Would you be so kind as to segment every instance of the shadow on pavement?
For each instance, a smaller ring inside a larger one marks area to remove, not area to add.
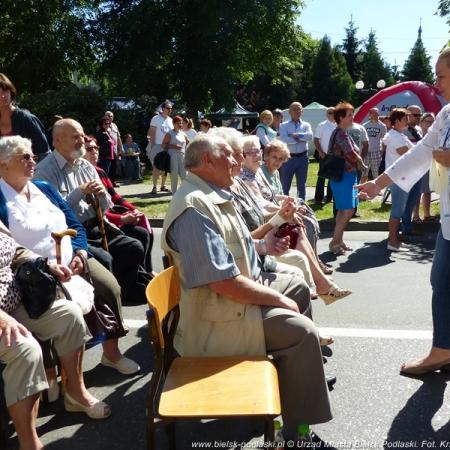
[[[392,448],[397,443],[415,442],[415,446],[409,448],[438,448],[442,447],[441,442],[445,442],[447,447],[450,446],[450,421],[439,429],[435,431],[432,425],[432,420],[443,404],[444,395],[447,383],[450,379],[450,374],[434,373],[421,377],[423,383],[420,387],[409,399],[394,419],[388,432],[384,448]]]
[[[396,259],[401,258],[405,260],[410,260],[420,264],[428,264],[432,261],[435,243],[433,239],[424,239],[420,241],[409,242],[408,245],[411,251],[402,253],[391,252],[387,250],[387,240],[385,239],[379,242],[365,242],[362,247],[358,248],[344,256],[337,256],[329,252],[325,252],[321,257],[324,262],[342,261],[337,269],[338,272],[351,273],[355,273],[373,268],[386,266],[395,262]]]

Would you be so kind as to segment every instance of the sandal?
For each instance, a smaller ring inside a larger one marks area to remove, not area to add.
[[[328,293],[322,294],[318,293],[319,297],[323,300],[326,305],[328,305],[338,300],[348,296],[353,293],[352,292],[352,291],[348,289],[344,289],[339,287],[338,285],[333,283],[330,287]]]
[[[103,402],[99,401],[90,406],[88,406],[81,404],[75,400],[66,392],[64,398],[64,406],[66,411],[71,412],[83,412],[88,415],[91,419],[105,419],[111,415],[111,410],[110,406]]]
[[[153,187],[152,191],[151,189],[151,194],[157,194],[157,188],[155,187]]]
[[[329,249],[333,254],[338,255],[343,255],[345,254],[345,250],[342,246],[342,244],[336,244],[332,245],[330,242],[329,247]]]
[[[348,245],[343,242],[341,245],[341,248],[345,250],[346,251],[353,251],[353,248],[349,247]]]
[[[318,262],[321,269],[324,274],[328,275],[333,273],[333,268],[328,265],[321,260],[322,259],[318,258]]]
[[[160,191],[161,192],[169,192],[169,189],[166,187],[165,186],[161,186]]]
[[[422,223],[422,219],[419,218],[421,217],[417,217],[415,218],[414,218],[410,221],[414,224],[418,224]],[[426,220],[425,218],[424,220]]]
[[[332,337],[323,337],[319,335],[320,346],[322,347],[324,346],[328,346],[334,343],[334,338]]]

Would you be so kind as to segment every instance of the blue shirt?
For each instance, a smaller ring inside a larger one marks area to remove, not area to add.
[[[167,232],[167,241],[170,247],[179,253],[188,289],[203,286],[213,282],[235,277],[241,273],[232,254],[226,245],[215,223],[209,218],[194,208],[188,208],[172,223]],[[237,214],[244,235],[248,253],[251,271],[254,281],[260,276],[260,269],[258,265],[258,258],[253,241],[248,229]],[[232,199],[231,194],[211,186],[221,196]]]
[[[288,146],[290,153],[294,154],[296,153],[300,154],[306,152],[308,149],[308,142],[312,140],[313,134],[311,126],[308,122],[304,122],[300,119],[297,123],[292,120],[281,123],[279,131],[280,139],[285,142]]]

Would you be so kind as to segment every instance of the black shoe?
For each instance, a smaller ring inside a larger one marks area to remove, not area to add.
[[[317,435],[312,431],[311,430],[309,437],[310,441],[308,441],[312,443],[312,448],[317,449],[327,449],[332,450],[336,448],[334,447],[327,442],[323,440]]]
[[[337,380],[337,379],[336,375],[331,374],[327,374],[326,376],[326,380],[328,387],[329,390],[332,390]]]

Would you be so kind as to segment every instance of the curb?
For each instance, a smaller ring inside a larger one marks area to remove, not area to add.
[[[371,221],[351,220],[347,226],[346,231],[388,231],[388,221]],[[423,223],[415,227],[425,233],[437,233],[441,224],[437,223]],[[336,222],[332,219],[324,219],[319,221],[321,231],[333,231]],[[164,219],[162,218],[149,218],[150,223],[153,228],[162,228]]]

